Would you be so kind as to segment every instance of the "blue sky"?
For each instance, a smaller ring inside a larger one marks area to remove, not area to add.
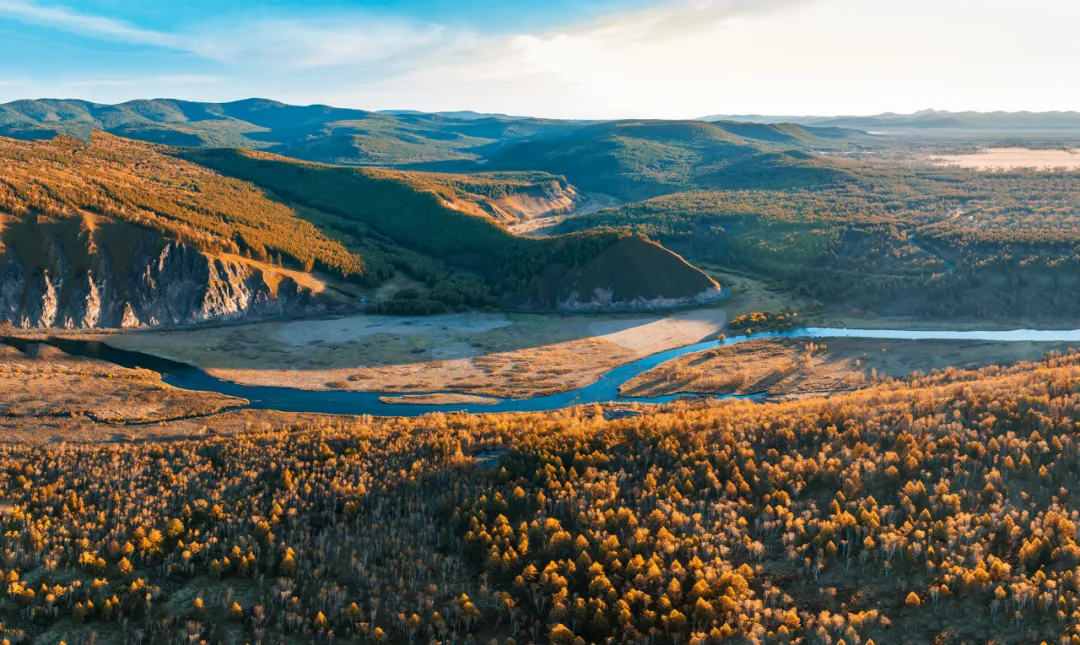
[[[844,114],[923,109],[1080,109],[1080,92],[1072,81],[1080,63],[1072,32],[1080,20],[1080,4],[1071,0],[563,0],[187,0],[0,0],[0,101],[41,97],[80,98],[102,102],[158,97],[221,101],[257,96],[297,103],[321,103],[369,109],[475,110],[557,117],[693,117],[711,113]]]

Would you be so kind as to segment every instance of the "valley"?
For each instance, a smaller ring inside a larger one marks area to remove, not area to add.
[[[1080,168],[1080,156],[1071,150],[1049,149],[1005,148],[989,148],[973,154],[931,157],[931,161],[981,170],[994,170],[1003,171],[1027,168],[1049,170],[1075,170]]]
[[[665,350],[700,342],[716,336],[725,326],[724,310],[707,309],[670,317],[610,316],[568,316],[521,314],[457,314],[420,318],[382,316],[272,323],[179,332],[133,332],[104,336],[100,340],[118,348],[153,354],[199,367],[217,378],[248,385],[323,390],[394,392],[452,392],[514,398],[529,398],[582,387],[613,367]]]
[[[225,105],[151,101],[110,107],[61,102],[0,106],[0,513],[8,595],[0,604],[3,637],[15,642],[147,642],[184,630],[206,642],[257,641],[269,634],[298,642],[462,642],[539,643],[907,642],[929,642],[947,631],[965,642],[1043,640],[1076,627],[1058,601],[1030,604],[1036,587],[1068,594],[1075,541],[1069,525],[1076,433],[1079,174],[1036,164],[1064,151],[994,152],[998,135],[872,135],[844,124],[649,121],[585,122],[362,112],[251,101]]]
[[[0,0],[0,645],[1080,645],[1080,103],[1075,2],[640,0],[306,0],[154,1]]]

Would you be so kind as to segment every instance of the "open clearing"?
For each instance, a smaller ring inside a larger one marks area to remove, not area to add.
[[[917,371],[926,372],[952,367],[963,368],[1037,360],[1050,351],[1060,351],[1075,345],[1067,343],[861,339],[853,338],[836,338],[816,342],[791,339],[759,339],[684,356],[659,366],[627,382],[619,391],[623,395],[649,397],[681,393],[726,394],[817,395],[855,389],[875,384],[886,378],[902,378]]]
[[[809,299],[773,287],[764,281],[734,270],[705,262],[698,262],[696,265],[730,291],[730,297],[724,301],[724,308],[730,320],[751,312],[777,311],[798,311],[803,316],[812,303]]]
[[[464,394],[442,393],[427,394],[388,396],[380,397],[380,402],[392,404],[450,405],[467,404],[497,404],[500,400],[495,398]]]
[[[589,193],[580,195],[581,199],[572,210],[550,212],[523,219],[508,226],[508,230],[516,235],[527,237],[546,237],[555,232],[556,227],[564,221],[604,209],[617,207],[622,201],[614,197],[598,193]]]
[[[274,322],[184,331],[156,332],[132,331],[102,337],[108,344],[195,365],[216,377],[248,385],[288,387],[312,390],[343,390],[400,393],[442,392],[524,399],[586,386],[607,370],[651,354],[713,338],[723,329],[727,319],[724,309],[703,309],[672,316],[645,315],[453,314],[429,317],[355,316],[332,319]]]
[[[46,345],[32,357],[8,345],[0,345],[0,431],[5,441],[43,442],[58,437],[71,438],[70,427],[83,428],[89,440],[111,439],[115,437],[154,436],[170,435],[161,429],[165,424],[176,422],[181,434],[198,434],[206,422],[205,417],[248,403],[243,400],[212,393],[192,392],[175,388],[161,382],[160,374],[146,370],[131,370],[109,363],[69,355]]]
[[[981,170],[1008,170],[1025,168],[1042,169],[1060,169],[1073,170],[1080,169],[1080,154],[1074,151],[1055,149],[1035,149],[1008,147],[1001,148],[989,148],[978,153],[958,155],[940,155],[929,157],[932,161],[947,165],[954,165]]]

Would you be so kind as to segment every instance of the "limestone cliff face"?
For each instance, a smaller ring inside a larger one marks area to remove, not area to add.
[[[290,278],[277,276],[271,280],[255,264],[212,257],[185,243],[167,241],[149,233],[133,236],[126,248],[99,249],[91,244],[87,253],[72,253],[54,241],[42,240],[41,252],[33,255],[35,266],[28,266],[27,254],[10,249],[0,254],[0,320],[19,328],[111,328],[196,323],[210,320],[258,317],[318,309],[324,307],[317,297]]]

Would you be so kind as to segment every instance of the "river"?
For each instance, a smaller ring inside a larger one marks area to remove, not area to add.
[[[318,391],[243,385],[217,379],[195,367],[142,353],[118,349],[99,342],[51,338],[45,342],[69,354],[95,358],[129,368],[143,368],[159,372],[167,384],[188,390],[212,392],[250,400],[248,408],[294,412],[411,417],[433,412],[461,412],[480,413],[549,411],[583,404],[615,402],[665,403],[685,395],[674,395],[652,398],[619,397],[619,387],[636,376],[680,356],[755,339],[784,338],[853,338],[919,340],[947,340],[1080,342],[1080,330],[946,331],[924,331],[877,329],[804,328],[785,332],[766,332],[699,343],[659,353],[612,369],[587,386],[552,395],[527,399],[506,399],[493,404],[390,404],[379,401],[387,393]],[[3,342],[21,349],[37,342],[4,337]]]

